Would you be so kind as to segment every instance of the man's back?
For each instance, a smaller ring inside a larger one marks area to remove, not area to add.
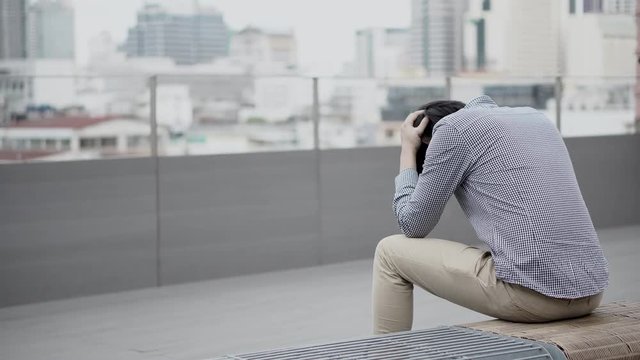
[[[466,169],[455,194],[478,235],[490,247],[496,266],[496,276],[504,281],[521,285],[546,295],[558,298],[577,298],[598,294],[606,287],[608,278],[607,264],[578,186],[567,150],[554,125],[536,109],[499,107],[488,97],[480,97],[461,110],[447,117],[437,124],[434,133],[435,141],[439,127],[452,127],[467,147]]]
[[[410,330],[413,318],[413,286],[417,285],[435,295],[489,316],[516,322],[547,322],[583,316],[593,311],[601,302],[608,279],[607,264],[579,189],[567,151],[560,135],[542,113],[530,108],[499,108],[488,96],[481,96],[464,105],[456,101],[433,101],[407,116],[401,127],[400,171],[396,177],[393,207],[402,234],[389,236],[381,240],[376,247],[373,276],[374,332],[379,333]],[[491,252],[447,239],[428,237],[438,222],[448,201],[454,193],[479,236],[489,247]],[[417,158],[425,140],[429,140],[421,173],[417,172]],[[432,133],[425,124],[434,124]],[[422,114],[424,121],[416,122]]]

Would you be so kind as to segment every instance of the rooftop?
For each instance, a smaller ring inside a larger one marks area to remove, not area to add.
[[[17,122],[10,125],[9,128],[55,128],[76,129],[80,129],[116,119],[112,116],[97,117],[81,116],[72,116],[68,117],[53,117],[34,120],[29,120]]]
[[[371,335],[370,309],[371,259],[332,265],[238,277],[194,283],[4,308],[0,310],[0,347],[8,359],[109,359],[209,359],[222,355],[347,339]],[[598,230],[611,270],[610,284],[603,303],[622,300],[640,301],[640,266],[636,260],[640,254],[638,243],[639,225]],[[416,289],[414,329],[481,321],[489,318]]]

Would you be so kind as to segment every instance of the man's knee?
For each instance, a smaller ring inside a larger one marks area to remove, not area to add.
[[[378,242],[375,253],[375,258],[385,258],[389,257],[390,252],[400,241],[408,239],[403,235],[398,234],[396,235],[392,235],[384,238]]]

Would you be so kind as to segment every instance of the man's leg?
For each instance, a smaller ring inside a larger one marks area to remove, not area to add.
[[[503,282],[495,278],[495,270],[491,254],[471,246],[441,239],[412,239],[398,234],[381,240],[376,250],[373,275],[373,296],[374,332],[379,334],[411,329],[413,314],[413,283],[440,297],[462,306],[496,318],[521,322],[539,322],[579,316],[587,314],[599,304],[601,296],[572,300],[553,299],[537,293],[523,287]],[[531,311],[531,305],[535,305],[541,310]]]

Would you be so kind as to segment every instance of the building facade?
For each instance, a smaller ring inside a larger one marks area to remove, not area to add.
[[[97,117],[77,116],[75,117],[55,117],[23,121],[0,128],[0,153],[5,154],[5,160],[20,160],[20,157],[32,159],[45,158],[49,160],[90,159],[109,157],[140,155],[148,155],[150,151],[150,127],[146,121],[123,117]],[[158,127],[158,139],[161,144],[167,140],[167,130],[163,127]]]
[[[29,7],[28,18],[28,54],[30,58],[43,59],[73,59],[75,56],[75,30],[74,9],[68,3],[58,0],[40,0]]]
[[[295,36],[292,31],[268,31],[252,27],[248,27],[233,34],[231,38],[230,49],[230,57],[235,61],[243,65],[249,73],[266,74],[278,74],[294,72],[298,69],[298,59],[297,44]]]
[[[409,75],[409,63],[406,55],[409,51],[410,39],[410,33],[408,29],[392,28],[370,28],[357,31],[356,38],[355,75],[359,77],[384,78],[400,77]]]
[[[564,69],[564,54],[562,32],[563,26],[562,17],[567,4],[553,0],[530,1],[526,0],[472,0],[469,5],[469,9],[464,17],[464,58],[465,70],[472,72],[479,71],[497,73],[518,77],[535,76],[554,76],[562,73]]]
[[[412,0],[411,49],[410,56],[414,66],[421,67],[431,76],[454,75],[462,69],[463,49],[463,16],[468,4],[467,0],[452,1],[448,0]]]
[[[159,5],[147,5],[138,13],[136,26],[128,30],[128,36],[123,47],[128,57],[165,57],[173,59],[178,65],[189,65],[210,62],[216,58],[228,55],[229,41],[229,32],[221,13],[213,9],[200,9],[192,14],[176,14],[170,13]]]
[[[27,17],[26,0],[0,0],[0,59],[19,59],[27,57]]]

